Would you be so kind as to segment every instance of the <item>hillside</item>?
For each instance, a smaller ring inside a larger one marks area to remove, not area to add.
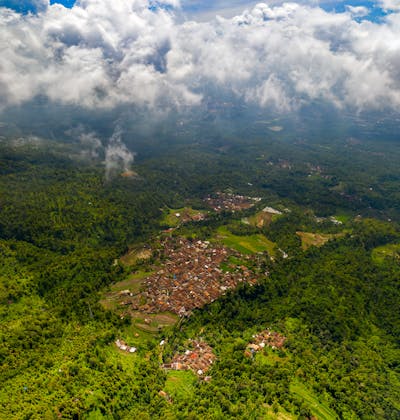
[[[0,234],[1,388],[0,417],[9,419],[32,418],[241,418],[396,419],[399,415],[400,380],[398,371],[400,320],[398,280],[400,272],[396,251],[400,240],[400,230],[396,221],[386,221],[378,209],[365,209],[362,202],[353,211],[344,203],[329,214],[318,213],[321,203],[310,188],[307,203],[298,203],[295,189],[282,199],[279,195],[254,186],[243,186],[239,179],[252,176],[254,168],[237,175],[230,173],[213,180],[214,188],[204,191],[208,170],[200,171],[186,162],[174,169],[190,175],[175,184],[173,172],[168,172],[168,158],[136,164],[137,178],[118,177],[106,182],[102,165],[71,160],[61,143],[58,149],[2,146]],[[264,208],[280,210],[265,223],[256,223]],[[218,169],[210,163],[210,173]]]

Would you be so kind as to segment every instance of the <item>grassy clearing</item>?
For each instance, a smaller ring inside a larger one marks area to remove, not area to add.
[[[135,264],[138,260],[146,260],[150,259],[152,255],[152,251],[150,249],[144,248],[132,248],[124,255],[120,258],[120,262],[125,266],[131,266]]]
[[[275,256],[275,248],[276,244],[269,240],[263,235],[259,234],[244,236],[238,236],[231,233],[226,227],[223,226],[217,229],[217,239],[222,241],[224,245],[237,251],[243,254],[250,254],[267,251],[270,255]]]
[[[293,381],[290,386],[290,391],[303,399],[308,406],[314,416],[319,420],[333,420],[339,418],[335,412],[331,409],[329,407],[327,403],[323,401],[315,395],[302,384],[298,381]]]
[[[273,221],[280,217],[280,215],[268,213],[268,212],[261,211],[249,217],[248,220],[249,224],[258,228],[268,227],[272,221]]]
[[[274,366],[277,363],[283,363],[287,361],[289,357],[285,356],[281,357],[277,352],[267,347],[264,350],[257,353],[256,354],[254,359],[257,364],[262,365]]]
[[[123,332],[122,337],[129,345],[134,345],[140,350],[143,344],[155,340],[155,331],[146,331],[138,327],[136,323],[132,320],[132,324],[127,326],[126,327]]]
[[[169,371],[167,374],[167,378],[164,389],[166,393],[170,395],[173,398],[185,399],[189,399],[193,395],[195,387],[194,386],[197,380],[196,375],[191,371]]]
[[[119,293],[124,290],[128,290],[132,293],[135,294],[140,292],[143,286],[143,283],[146,277],[152,274],[152,272],[139,271],[129,275],[127,279],[114,284],[110,286],[110,291],[104,295],[104,297],[100,300],[100,304],[107,310],[116,310],[119,306],[118,301]]]
[[[400,262],[400,244],[386,244],[388,245],[381,246],[374,249],[373,248],[372,254],[372,258],[375,263],[381,264],[388,258],[394,259],[398,259]]]
[[[318,247],[323,245],[331,239],[341,236],[343,234],[325,234],[321,233],[303,232],[299,231],[295,233],[301,238],[302,246],[303,250],[307,250],[310,246],[318,246]]]
[[[144,279],[152,274],[152,272],[138,271],[137,272],[130,274],[127,279],[117,283],[111,286],[111,292],[116,293],[128,289],[133,293],[136,293],[140,291],[143,283]]]
[[[167,212],[162,220],[162,223],[170,227],[176,227],[180,225],[184,220],[189,219],[197,215],[201,215],[206,213],[201,211],[192,209],[191,207],[183,207],[185,208],[173,209],[168,209],[168,214]]]
[[[131,313],[132,321],[132,325],[141,331],[149,333],[154,334],[158,332],[163,328],[175,325],[178,322],[179,318],[178,316],[170,312],[166,312],[155,314],[147,314],[137,311]]]

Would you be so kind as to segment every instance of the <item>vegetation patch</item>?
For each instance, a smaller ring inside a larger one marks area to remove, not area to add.
[[[198,211],[200,210],[195,210],[190,207],[183,207],[185,208],[173,209],[168,209],[161,223],[171,227],[177,227],[183,223],[187,223],[193,221],[199,221],[204,220],[206,216],[206,212]]]
[[[152,274],[151,272],[137,271],[137,272],[130,274],[127,279],[116,283],[110,286],[110,290],[100,301],[101,305],[106,309],[112,310],[116,310],[122,306],[121,304],[126,297],[136,295],[141,291],[143,287],[143,283],[146,277]]]
[[[178,316],[170,312],[159,313],[155,314],[146,314],[140,311],[136,311],[129,314],[132,318],[132,325],[142,331],[153,334],[158,332],[163,328],[172,326],[176,324],[179,318]]]
[[[335,219],[343,224],[345,224],[351,220],[352,216],[348,214],[344,213],[340,213],[333,216],[334,218]]]
[[[394,259],[400,261],[400,244],[387,244],[387,245],[376,247],[378,248],[373,249],[372,254],[372,258],[375,263],[382,264],[387,259]]]
[[[240,258],[236,256],[229,256],[229,258],[225,261],[220,264],[219,268],[225,272],[233,272],[237,271],[239,266],[247,266],[248,262],[247,260]]]
[[[111,286],[111,292],[115,293],[127,289],[134,293],[140,291],[143,281],[146,277],[152,274],[152,272],[138,271],[130,274],[127,279],[117,283]]]
[[[195,389],[195,385],[197,381],[196,375],[192,371],[188,370],[186,371],[168,371],[167,375],[167,379],[164,388],[165,392],[173,398],[185,399],[189,399],[193,394]]]
[[[334,420],[339,418],[337,414],[331,409],[327,403],[323,401],[305,387],[302,383],[298,381],[293,381],[290,386],[290,391],[294,394],[301,398],[304,402],[306,406],[311,412],[311,414],[319,420]]]
[[[268,420],[292,420],[297,419],[297,416],[295,416],[285,411],[280,407],[276,406],[268,406],[267,404],[266,408],[265,419]]]
[[[138,261],[142,260],[147,260],[151,258],[152,256],[152,252],[150,249],[146,248],[132,248],[125,254],[120,258],[120,262],[125,266],[131,266],[137,263]]]
[[[279,219],[280,215],[275,213],[272,213],[264,211],[261,211],[248,218],[248,220],[249,224],[258,227],[256,228],[261,228],[268,227],[272,221],[275,221],[278,217]]]
[[[297,231],[296,234],[301,238],[302,246],[303,250],[307,250],[310,246],[316,246],[318,247],[323,245],[331,239],[332,239],[341,235],[342,234],[329,234],[319,233],[305,232]]]
[[[244,254],[250,254],[267,251],[269,255],[274,256],[276,244],[268,239],[262,234],[257,234],[244,236],[240,236],[232,234],[224,225],[217,230],[217,239],[222,241],[224,245],[237,251]]]
[[[252,357],[256,364],[260,365],[261,366],[265,365],[270,366],[277,366],[277,363],[283,363],[289,359],[286,355],[282,356],[277,352],[269,348],[268,348],[264,350],[265,351],[255,353]]]

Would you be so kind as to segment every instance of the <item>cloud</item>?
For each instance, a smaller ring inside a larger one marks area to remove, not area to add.
[[[44,12],[37,15],[23,16],[8,9],[0,9],[0,20],[2,59],[0,66],[0,94],[8,104],[19,104],[38,95],[46,95],[53,101],[90,108],[109,108],[124,102],[150,106],[156,106],[161,99],[167,98],[173,103],[187,103],[192,104],[198,102],[199,96],[187,90],[185,86],[171,83],[171,79],[165,71],[165,55],[170,48],[171,36],[175,29],[172,17],[168,11],[161,9],[149,10],[149,3],[141,0],[121,0],[117,2],[109,0],[81,0],[70,10],[58,5],[51,6]],[[176,1],[161,1],[157,4],[178,5]]]
[[[358,19],[369,13],[367,8],[348,6],[344,13],[327,12],[318,7],[289,3],[273,6],[262,3],[230,19],[219,18],[204,22],[184,21],[174,15],[180,3],[175,0],[155,1],[139,0],[79,0],[71,10],[55,4],[44,8],[37,15],[24,15],[0,7],[0,47],[2,54],[0,65],[0,95],[4,106],[19,105],[43,95],[52,102],[94,110],[107,110],[124,105],[160,111],[198,105],[211,91],[226,92],[242,100],[284,112],[314,101],[326,101],[340,108],[349,107],[365,109],[390,107],[396,109],[400,104],[400,13],[391,13],[380,24]]]
[[[380,0],[379,3],[383,10],[388,11],[400,11],[400,0]]]
[[[130,167],[134,161],[135,153],[130,151],[122,140],[123,130],[117,120],[113,133],[108,140],[104,141],[104,145],[95,131],[88,131],[84,125],[80,124],[66,131],[65,134],[74,141],[79,143],[79,156],[70,156],[77,158],[92,161],[104,160],[105,170],[105,176],[108,181],[113,177],[122,173],[130,171]]]
[[[115,175],[122,172],[126,172],[130,170],[130,167],[134,160],[134,153],[128,150],[127,146],[123,143],[122,138],[122,129],[117,125],[113,134],[110,139],[105,151],[105,156],[106,178],[108,180],[112,178]]]
[[[86,132],[82,126],[78,126],[77,129],[69,130],[71,135],[77,136],[80,144],[80,156],[82,159],[91,161],[98,160],[104,153],[104,149],[101,141],[97,135],[94,131]]]
[[[364,17],[368,15],[369,15],[370,11],[367,7],[363,6],[356,6],[346,5],[345,8],[353,17]]]

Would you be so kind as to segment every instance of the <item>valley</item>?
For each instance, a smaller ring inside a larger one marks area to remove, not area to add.
[[[1,416],[9,418],[114,418],[117,412],[120,418],[243,418],[250,416],[265,418],[378,418],[383,409],[389,419],[397,413],[396,338],[399,334],[397,281],[400,267],[396,255],[400,234],[393,208],[391,220],[378,209],[365,208],[362,201],[353,211],[356,202],[337,195],[335,205],[324,199],[320,183],[332,182],[324,178],[309,178],[299,200],[297,185],[283,197],[281,188],[288,188],[288,169],[265,165],[262,161],[233,177],[230,173],[218,178],[218,185],[213,187],[207,174],[192,167],[190,184],[175,171],[192,165],[183,160],[168,173],[168,157],[164,157],[165,173],[145,162],[134,166],[137,177],[118,177],[104,183],[103,168],[66,159],[57,164],[57,173],[34,147],[20,146],[6,153],[19,155],[23,165],[18,168],[3,158],[0,223],[2,338],[0,352],[3,358]],[[266,186],[268,176],[275,177],[275,191]],[[260,182],[255,171],[269,170]],[[25,179],[35,179],[28,190]],[[209,159],[210,173],[217,169]],[[299,173],[290,175],[296,184]],[[41,162],[30,166],[29,159]]]

